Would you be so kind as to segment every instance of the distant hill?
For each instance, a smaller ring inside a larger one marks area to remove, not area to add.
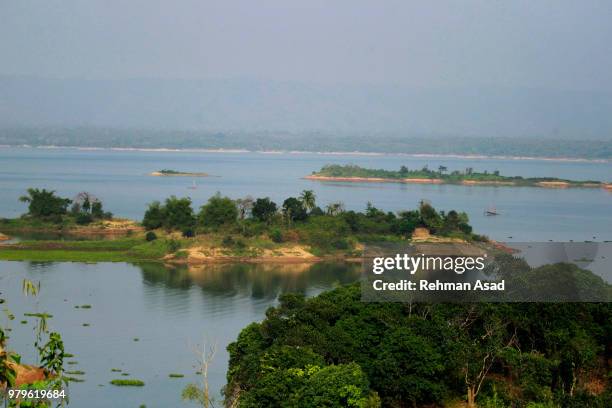
[[[0,77],[0,127],[129,128],[164,130],[243,132],[278,131],[297,133],[310,132],[356,134],[384,133],[413,137],[437,135],[453,136],[508,137],[539,137],[612,140],[612,93],[526,89],[460,89],[422,90],[390,86],[366,85],[316,85],[294,82],[279,82],[244,80],[173,80],[151,79],[114,80],[46,79],[11,77]]]

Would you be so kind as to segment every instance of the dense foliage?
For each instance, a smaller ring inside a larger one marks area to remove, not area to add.
[[[49,191],[44,189],[31,188],[27,190],[27,195],[20,197],[20,201],[28,203],[28,214],[33,217],[42,218],[60,217],[65,214],[66,214],[68,205],[72,202],[71,200],[57,196],[54,191]]]
[[[227,235],[224,241],[224,246],[231,246],[241,242],[236,235],[246,238],[261,236],[266,236],[276,243],[285,242],[300,242],[308,244],[324,252],[352,249],[356,242],[397,240],[410,237],[415,228],[424,227],[434,234],[457,237],[467,239],[483,239],[473,234],[467,215],[452,210],[447,213],[437,211],[428,203],[422,202],[417,210],[396,213],[383,211],[368,203],[365,212],[346,211],[342,203],[330,203],[324,210],[316,205],[316,197],[312,191],[306,190],[298,197],[288,197],[280,207],[268,197],[254,199],[249,197],[235,200],[217,194],[209,199],[196,216],[192,208],[190,198],[169,197],[163,205],[158,202],[151,203],[145,213],[143,224],[149,230],[160,228],[170,230],[183,231],[183,236],[192,236],[196,234],[222,230]],[[192,232],[192,228],[196,228],[193,234],[187,235],[186,231]]]
[[[172,196],[165,200],[163,205],[156,201],[150,204],[144,215],[143,226],[148,229],[164,228],[168,230],[177,230],[186,232],[194,227],[196,223],[196,217],[192,208],[191,198],[179,198]]]
[[[610,304],[567,303],[563,304],[415,304],[362,302],[358,283],[307,299],[299,295],[288,294],[281,297],[279,307],[268,309],[265,321],[247,326],[229,347],[230,361],[225,392],[228,402],[238,402],[240,407],[287,407],[300,406],[316,396],[319,406],[330,407],[355,406],[377,406],[378,401],[387,407],[437,406],[455,400],[463,400],[480,406],[579,407],[611,407],[612,397],[607,382],[607,361],[611,358],[612,310]],[[326,373],[326,379],[313,387],[311,382],[317,373]]]
[[[82,225],[88,224],[95,220],[108,219],[112,218],[112,213],[103,211],[103,204],[98,198],[87,192],[81,192],[73,199],[64,198],[55,194],[55,191],[49,191],[45,189],[31,188],[27,190],[27,195],[20,197],[20,201],[28,203],[28,211],[27,216],[37,220],[50,221],[55,223],[72,222]],[[68,206],[72,204],[69,212]]]

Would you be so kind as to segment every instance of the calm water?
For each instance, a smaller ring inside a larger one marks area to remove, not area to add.
[[[69,369],[86,371],[85,382],[71,384],[72,407],[136,407],[142,404],[152,407],[180,406],[180,392],[184,385],[199,379],[195,376],[197,357],[193,350],[205,339],[217,341],[218,349],[211,371],[211,385],[218,391],[224,385],[228,357],[225,348],[245,326],[264,317],[265,310],[276,303],[278,295],[287,290],[313,295],[338,284],[357,280],[359,266],[339,264],[303,265],[233,265],[170,269],[159,265],[5,262],[0,262],[0,294],[15,315],[10,344],[24,355],[24,360],[32,362],[33,319],[27,317],[28,325],[19,324],[26,312],[47,312],[54,315],[50,322],[51,329],[62,332],[68,352],[75,354],[76,365],[66,365]],[[368,201],[381,208],[392,211],[416,207],[421,199],[427,199],[438,209],[456,209],[468,212],[476,231],[500,240],[527,241],[612,240],[612,194],[600,189],[553,190],[530,188],[445,186],[427,185],[319,183],[300,179],[323,165],[352,163],[368,167],[397,169],[402,165],[412,168],[446,166],[450,169],[498,170],[508,175],[565,177],[580,180],[611,180],[612,163],[501,160],[497,159],[440,159],[394,156],[234,153],[111,151],[101,150],[0,148],[0,217],[16,217],[27,209],[17,199],[29,187],[54,189],[61,195],[72,197],[82,190],[92,192],[103,200],[107,209],[119,216],[140,219],[147,203],[172,195],[192,197],[196,208],[217,191],[234,198],[250,195],[257,197],[268,196],[278,202],[305,189],[314,189],[320,205],[342,200],[349,209],[363,210]],[[147,173],[163,168],[206,172],[217,177],[197,178],[198,188],[190,191],[192,179],[151,177]],[[115,388],[107,383],[122,376],[110,369],[119,368],[146,382],[143,388]],[[26,298],[21,293],[22,278],[41,282],[42,290],[38,298]],[[503,214],[497,217],[485,217],[482,210],[493,205]],[[186,374],[184,379],[169,379],[170,372]],[[93,309],[76,309],[74,305],[91,304]]]
[[[498,170],[505,175],[538,176],[551,176],[581,180],[612,180],[612,163],[568,162],[539,160],[432,158],[419,158],[403,156],[373,156],[351,155],[177,152],[118,151],[99,150],[8,148],[0,148],[0,217],[15,217],[25,211],[25,205],[17,200],[27,187],[50,188],[69,198],[84,190],[94,193],[103,200],[107,209],[119,216],[141,219],[147,203],[172,195],[192,197],[197,208],[217,191],[234,198],[250,195],[257,197],[268,196],[278,202],[291,195],[297,195],[304,189],[314,189],[320,206],[335,201],[343,201],[349,209],[363,210],[368,201],[385,210],[413,209],[421,199],[427,199],[438,209],[456,209],[468,212],[476,231],[499,240],[529,241],[612,240],[612,194],[602,189],[579,189],[557,190],[536,188],[429,185],[322,183],[300,179],[326,164],[356,164],[368,167],[397,169],[402,165],[412,168],[446,166],[451,170],[472,167],[477,170]],[[218,177],[199,178],[197,190],[188,189],[194,180],[182,177],[168,178],[146,176],[152,171],[164,168],[205,172]],[[502,215],[497,217],[483,216],[484,209],[494,205]]]
[[[84,383],[70,383],[71,407],[137,407],[141,404],[151,407],[174,407],[186,405],[180,401],[181,390],[188,383],[200,380],[195,374],[198,355],[193,351],[206,339],[216,342],[218,350],[209,373],[213,389],[220,391],[225,382],[228,355],[225,349],[228,343],[235,340],[240,330],[252,322],[261,320],[267,308],[276,304],[277,296],[284,291],[300,292],[310,296],[340,284],[357,280],[360,265],[334,264],[306,265],[220,265],[191,269],[169,269],[157,264],[135,265],[120,263],[85,264],[81,263],[52,263],[0,262],[0,296],[17,318],[8,324],[12,329],[9,346],[22,354],[25,362],[36,362],[33,352],[34,318],[24,317],[22,313],[47,312],[54,316],[49,321],[50,329],[62,333],[67,352],[74,354],[75,365],[66,365],[66,370],[85,370]],[[41,282],[41,292],[37,298],[26,297],[20,293],[23,278]],[[147,385],[141,388],[112,386],[108,382],[115,378],[136,378],[143,380]],[[110,371],[114,367],[132,374],[128,377]],[[172,379],[167,377],[171,373],[182,373],[186,378]],[[75,305],[92,304],[92,309],[76,309]],[[6,327],[6,318],[3,313],[1,324]],[[28,321],[27,326],[19,322],[24,319]]]

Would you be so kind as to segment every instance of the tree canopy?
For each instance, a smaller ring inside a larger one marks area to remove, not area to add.
[[[297,396],[303,397],[301,403],[330,407],[350,406],[348,400],[357,401],[355,406],[376,406],[378,400],[385,407],[439,405],[449,400],[462,400],[486,406],[525,406],[529,403],[540,403],[532,406],[571,406],[608,407],[612,397],[608,388],[593,393],[589,385],[595,378],[605,382],[605,360],[610,357],[609,340],[612,334],[612,306],[608,304],[578,303],[432,304],[372,303],[362,302],[359,284],[352,284],[306,300],[302,295],[286,294],[281,296],[279,306],[268,310],[264,322],[248,325],[228,348],[230,355],[226,396],[247,407],[293,407]],[[495,398],[499,405],[490,405]]]
[[[28,214],[33,217],[40,218],[47,218],[66,214],[68,205],[73,201],[69,199],[60,197],[55,194],[55,191],[35,188],[29,188],[27,191],[27,195],[20,197],[20,201],[28,203]]]
[[[218,193],[210,198],[206,204],[202,206],[198,216],[198,222],[202,225],[208,227],[218,227],[224,225],[230,224],[235,222],[238,216],[238,209],[234,201],[227,197],[223,197]]]

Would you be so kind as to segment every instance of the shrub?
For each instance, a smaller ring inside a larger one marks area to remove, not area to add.
[[[235,243],[235,241],[232,236],[228,235],[224,237],[222,241],[222,245],[225,247],[232,247]]]
[[[172,239],[168,241],[168,247],[171,252],[176,252],[177,250],[181,248],[181,243],[177,240]]]
[[[280,229],[276,228],[275,228],[271,230],[269,234],[270,238],[273,242],[279,243],[283,242],[283,235]]]
[[[145,237],[146,241],[150,242],[155,240],[157,239],[157,235],[154,232],[150,231],[146,233]]]
[[[86,225],[90,224],[93,220],[93,217],[89,214],[85,213],[82,213],[78,214],[75,220],[78,225]]]

